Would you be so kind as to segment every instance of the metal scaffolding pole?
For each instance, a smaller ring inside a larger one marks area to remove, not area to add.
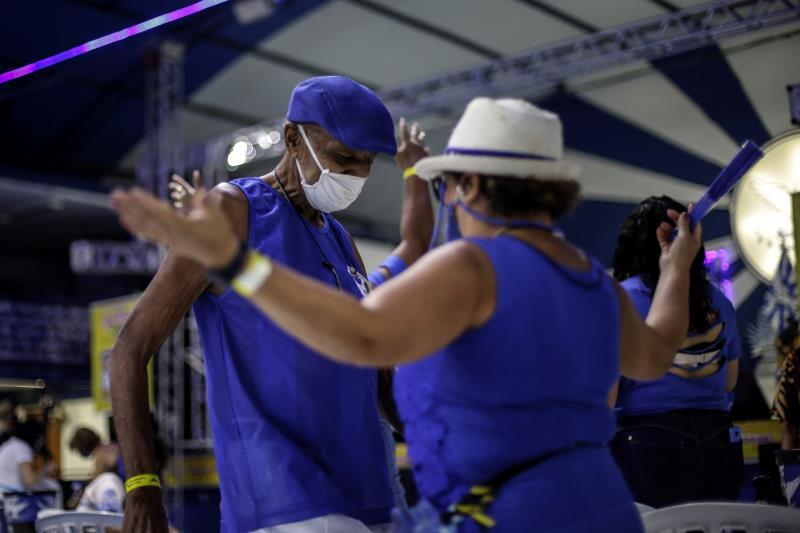
[[[167,40],[147,56],[145,136],[145,151],[139,167],[137,176],[140,186],[163,199],[168,199],[168,185],[171,174],[175,172],[183,173],[185,158],[181,120],[181,110],[184,100],[184,45]],[[171,462],[171,473],[176,483],[168,493],[168,503],[173,522],[178,529],[182,529],[184,520],[185,440],[184,428],[186,419],[185,390],[187,368],[186,361],[186,351],[192,349],[189,331],[194,318],[190,315],[183,319],[178,327],[160,349],[157,355],[156,390],[156,419],[170,450]],[[135,249],[139,243],[130,243],[130,249]],[[115,267],[109,264],[109,271]]]
[[[168,41],[161,44],[159,48],[147,54],[145,138],[146,142],[144,155],[138,169],[137,176],[140,186],[161,198],[167,198],[167,185],[172,172],[183,172],[184,160],[183,133],[181,125],[181,111],[184,101],[184,88],[183,84],[184,66],[184,45]]]
[[[186,355],[190,374],[191,400],[190,409],[191,414],[188,440],[184,443],[187,448],[202,448],[211,449],[213,445],[208,416],[206,389],[206,380],[204,360],[196,322],[191,315],[188,323],[189,339],[189,348]]]
[[[199,406],[185,403],[187,397],[194,399],[198,394],[191,376],[194,372],[190,360],[193,352],[201,349],[191,331],[197,329],[193,316],[190,312],[180,323],[168,340],[161,347],[157,355],[155,412],[159,427],[170,449],[170,461],[169,476],[175,482],[168,494],[168,509],[177,528],[182,529],[184,514],[184,493],[186,477],[185,459],[187,450],[209,450],[210,439],[203,442],[204,446],[198,446],[197,441],[187,437],[187,422],[191,436],[195,408],[205,413],[205,389],[199,392],[203,399],[203,405]]]
[[[168,199],[168,183],[172,172],[183,172],[185,157],[180,112],[184,102],[183,70],[184,46],[168,40],[146,56],[145,94],[146,98],[145,129],[145,150],[137,169],[137,180],[139,186],[161,198]],[[165,251],[154,245],[142,242],[75,241],[71,247],[71,263],[73,272],[99,274],[151,274],[155,272],[163,259]]]

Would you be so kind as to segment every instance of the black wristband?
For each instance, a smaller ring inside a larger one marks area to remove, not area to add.
[[[229,287],[233,280],[241,271],[246,261],[249,252],[249,248],[245,242],[241,242],[239,249],[228,265],[221,269],[210,269],[207,273],[207,277],[216,285],[223,288]]]

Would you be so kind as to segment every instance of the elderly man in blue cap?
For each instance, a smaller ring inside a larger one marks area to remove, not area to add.
[[[160,268],[123,329],[114,351],[111,371],[113,412],[128,478],[124,529],[125,533],[166,532],[167,525],[150,437],[146,363],[193,304],[205,354],[208,400],[222,499],[222,530],[228,532],[254,531],[276,533],[316,531],[357,533],[377,530],[389,521],[394,502],[379,418],[376,371],[333,363],[287,335],[234,291],[219,292],[209,285],[203,267],[171,254]],[[360,297],[369,289],[366,274],[352,238],[330,213],[347,208],[360,194],[377,153],[393,156],[405,170],[426,154],[419,132],[413,127],[411,136],[402,125],[403,143],[398,154],[392,118],[380,99],[369,89],[345,77],[329,76],[305,80],[292,93],[284,132],[286,152],[274,170],[263,177],[238,179],[216,186],[208,199],[219,202],[245,246],[260,250],[310,276]],[[370,278],[378,283],[403,269],[425,251],[433,222],[427,187],[420,179],[406,179],[400,246]]]

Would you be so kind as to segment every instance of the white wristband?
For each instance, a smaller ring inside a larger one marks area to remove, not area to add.
[[[272,272],[272,264],[269,258],[255,251],[251,250],[249,253],[243,269],[233,280],[231,284],[232,288],[238,293],[246,297],[249,297],[256,293]]]

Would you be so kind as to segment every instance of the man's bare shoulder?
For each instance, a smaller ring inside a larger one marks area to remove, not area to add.
[[[248,204],[247,198],[240,188],[228,182],[224,182],[218,184],[213,188],[208,193],[211,198],[221,204],[225,208],[239,209],[246,208]]]
[[[218,202],[221,207],[228,217],[238,237],[243,240],[247,239],[248,225],[249,205],[248,200],[243,191],[234,185],[226,182],[217,185],[209,191],[209,196],[212,201]]]

